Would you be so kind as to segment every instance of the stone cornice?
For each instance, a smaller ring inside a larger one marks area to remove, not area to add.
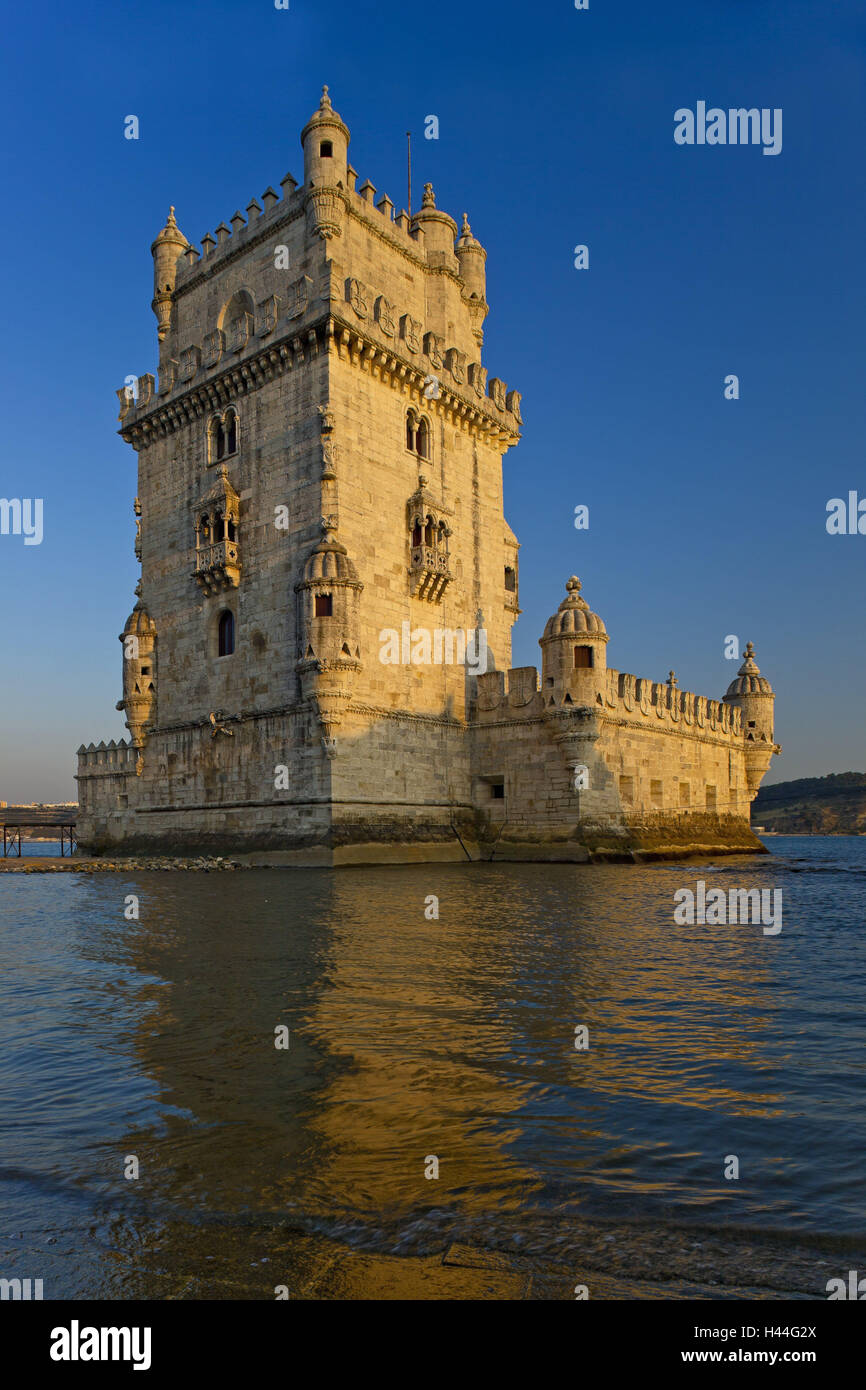
[[[336,311],[332,313],[334,343],[338,353],[348,352],[352,363],[373,371],[399,389],[408,391],[431,415],[441,410],[456,423],[465,423],[483,432],[497,433],[501,442],[510,447],[518,443],[520,435],[513,416],[497,407],[488,395],[479,396],[473,390],[460,390],[456,384],[446,384],[445,369],[442,376],[438,378],[439,396],[427,397],[423,390],[431,375],[424,365],[418,365],[391,343],[373,337],[364,324],[357,324]]]
[[[138,450],[145,448],[156,438],[163,438],[288,370],[295,369],[325,350],[347,355],[352,364],[374,372],[391,385],[414,394],[431,414],[441,412],[455,424],[464,424],[471,430],[497,435],[498,441],[508,447],[519,442],[519,433],[511,415],[495,406],[491,398],[445,383],[445,372],[439,380],[439,397],[424,397],[424,386],[431,374],[414,362],[394,344],[378,342],[364,326],[353,323],[341,313],[331,310],[288,327],[281,337],[271,339],[252,354],[218,371],[206,380],[170,392],[134,410],[132,419],[117,432]]]

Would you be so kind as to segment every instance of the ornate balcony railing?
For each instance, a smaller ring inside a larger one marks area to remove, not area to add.
[[[412,592],[417,596],[435,602],[439,601],[452,578],[449,554],[434,547],[424,545],[411,547],[410,572],[412,583]]]
[[[238,587],[241,571],[238,541],[225,540],[217,542],[199,546],[196,551],[194,576],[201,587],[208,593],[221,589]]]

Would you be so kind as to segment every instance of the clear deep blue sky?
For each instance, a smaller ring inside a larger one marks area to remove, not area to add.
[[[725,635],[754,640],[760,665],[777,690],[777,737],[784,747],[770,780],[865,767],[863,609],[866,536],[829,537],[825,528],[827,499],[865,491],[864,170],[866,12],[860,0],[729,0],[728,4],[596,0],[582,13],[569,0],[442,5],[295,0],[282,12],[268,0],[122,0],[121,4],[15,6],[4,21],[3,160],[5,265],[0,496],[44,498],[43,545],[0,535],[0,800],[74,798],[75,749],[83,741],[122,737],[120,633],[139,572],[133,553],[136,454],[117,437],[115,390],[126,376],[156,369],[150,245],[173,202],[182,231],[194,242],[288,172],[303,177],[299,134],[326,83],[352,134],[352,164],[400,207],[405,201],[405,130],[413,131],[415,188],[432,179],[439,204],[458,219],[464,208],[489,254],[485,365],[523,393],[524,441],[505,457],[506,512],[521,541],[521,617],[515,629],[514,665],[539,662],[538,636],[573,571],[610,632],[609,664],[660,680],[674,667],[682,687],[720,698],[739,664],[723,658]],[[774,158],[755,147],[677,147],[674,111],[697,104],[783,108],[783,152]],[[576,504],[590,505],[590,530],[573,529]],[[740,400],[723,399],[725,374],[739,375]],[[590,246],[590,270],[573,268],[575,244]],[[439,141],[422,138],[427,114],[440,117]],[[126,115],[140,117],[140,140],[123,139]]]

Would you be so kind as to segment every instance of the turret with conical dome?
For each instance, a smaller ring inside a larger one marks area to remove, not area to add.
[[[581,580],[571,575],[566,585],[567,592],[556,613],[548,620],[539,643],[542,649],[542,693],[546,709],[582,705],[596,705],[599,694],[603,697],[606,682],[606,647],[608,636],[602,619],[590,610],[588,603],[581,596]]]
[[[304,194],[310,233],[328,239],[341,234],[346,191],[348,184],[348,149],[350,131],[332,106],[327,85],[323,89],[319,106],[302,132],[301,139],[304,155]]]
[[[780,751],[774,740],[774,704],[775,696],[769,681],[762,675],[756,662],[753,644],[748,641],[744,653],[744,660],[736,678],[730,684],[723,699],[725,703],[739,707],[742,712],[743,735],[746,751],[745,761],[748,786],[753,796],[757,794],[761,781],[769,766],[773,753]]]
[[[455,250],[455,239],[457,235],[457,225],[451,216],[437,207],[432,183],[427,182],[424,186],[421,209],[413,216],[412,223],[413,228],[422,228],[427,262],[432,266],[445,268],[459,274],[460,265]]]
[[[331,741],[342,718],[342,710],[351,693],[356,673],[361,669],[360,632],[360,596],[363,586],[345,547],[335,538],[336,527],[330,519],[322,519],[323,537],[306,560],[303,579],[295,586],[298,597],[298,655],[296,670],[300,680],[302,697],[314,703],[326,739]]]
[[[146,741],[148,731],[155,719],[156,707],[156,626],[139,597],[119,639],[123,645],[123,698],[116,707],[124,711],[133,746],[140,749]]]
[[[175,218],[175,208],[171,206],[165,225],[151,246],[154,263],[154,295],[152,306],[158,325],[158,338],[161,344],[170,329],[172,300],[176,280],[179,257],[188,249],[189,243],[178,227]]]
[[[461,232],[456,245],[456,252],[460,268],[460,275],[464,285],[462,297],[469,310],[473,333],[480,347],[483,343],[483,324],[488,312],[486,297],[486,250],[472,233],[467,214],[464,212]]]

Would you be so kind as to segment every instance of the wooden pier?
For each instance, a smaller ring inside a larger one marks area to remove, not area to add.
[[[27,830],[42,832],[49,830],[57,830],[61,857],[72,856],[77,846],[76,831],[78,803],[54,806],[0,806],[0,822],[3,838],[3,857],[23,857],[22,842],[22,831]]]

